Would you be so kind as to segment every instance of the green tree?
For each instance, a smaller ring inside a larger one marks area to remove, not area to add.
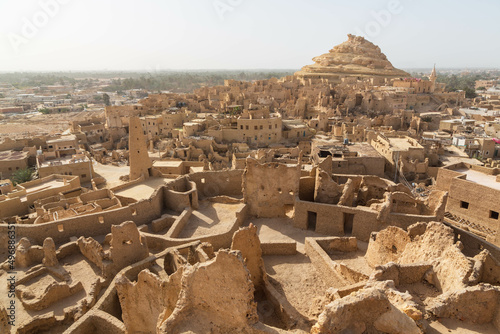
[[[106,93],[104,93],[103,96],[103,100],[106,106],[110,106],[111,105],[110,100],[110,96]]]
[[[465,91],[466,98],[473,98],[477,97],[477,93],[476,95],[475,90],[469,87],[465,87],[464,91]]]
[[[33,180],[37,177],[36,173],[33,169],[29,168],[25,168],[27,169],[22,169],[18,170],[11,176],[11,180],[14,185],[15,185],[29,181]]]

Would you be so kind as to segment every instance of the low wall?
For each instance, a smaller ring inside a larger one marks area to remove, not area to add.
[[[17,241],[23,237],[27,237],[30,241],[32,245],[42,245],[44,240],[47,236],[51,236],[56,244],[63,244],[69,242],[71,237],[77,237],[81,236],[88,237],[109,234],[112,225],[118,225],[126,221],[133,221],[138,226],[145,224],[149,224],[151,221],[160,217],[164,208],[163,201],[163,186],[155,191],[150,198],[130,205],[126,207],[63,219],[47,223],[33,225],[19,224],[15,224],[16,238]],[[5,252],[8,244],[7,239],[8,224],[0,224],[0,251]]]
[[[297,251],[296,248],[296,241],[270,241],[268,242],[261,242],[262,255],[295,255]]]
[[[0,219],[3,218],[19,215],[20,216],[24,215],[28,213],[28,204],[25,202],[21,202],[20,198],[18,197],[16,198],[12,198],[1,201],[0,202]]]
[[[368,279],[367,276],[349,268],[343,264],[332,260],[316,241],[315,238],[305,238],[305,250],[306,254],[310,259],[319,275],[326,284],[332,287],[338,287],[342,285],[356,283]]]
[[[464,230],[452,224],[445,222],[443,223],[448,226],[454,230],[455,238],[455,242],[461,241],[464,246],[463,253],[468,256],[472,257],[480,253],[483,249],[487,249],[495,258],[500,260],[500,247],[496,246],[477,236],[470,232]]]
[[[165,214],[160,217],[160,218],[156,219],[151,222],[151,229],[153,233],[157,233],[161,231],[171,227],[175,221],[175,217],[169,214]]]
[[[294,227],[304,229],[308,229],[308,212],[316,213],[316,226],[315,231],[322,234],[337,236],[341,236],[345,235],[346,219],[352,219],[352,235],[361,240],[368,241],[371,232],[380,230],[386,226],[377,221],[377,212],[365,207],[351,207],[336,205],[304,201],[296,199],[294,215]]]
[[[86,193],[83,193],[79,196],[82,202],[85,203],[102,199],[109,199],[113,196],[112,195],[111,191],[108,189],[100,189],[102,190],[98,190]]]
[[[212,171],[206,171],[189,174],[189,179],[195,183],[198,190],[198,195],[203,198],[218,196],[222,195],[239,197],[243,196],[242,191],[242,181],[243,169],[234,169],[236,170]]]
[[[371,232],[379,231],[391,225],[400,227],[404,229],[415,223],[420,222],[438,221],[437,216],[418,215],[394,213],[390,213],[386,221],[381,221],[377,220],[378,212],[364,206],[352,207],[312,202],[296,199],[294,214],[294,227],[306,230],[308,227],[308,220],[309,212],[316,214],[316,220],[315,231],[322,234],[334,236],[342,236],[350,233],[344,229],[352,228],[351,234],[358,239],[367,242],[369,239]]]
[[[182,176],[163,187],[164,197],[164,201],[165,207],[173,210],[177,212],[181,212],[187,207],[198,208],[198,192],[196,183],[191,181],[186,176]]]
[[[118,321],[117,326],[114,327],[125,328],[123,322],[119,321],[121,317],[121,308],[116,289],[116,280],[122,275],[126,276],[129,280],[134,281],[136,280],[138,275],[142,270],[151,268],[157,259],[164,258],[166,254],[175,248],[182,249],[198,245],[199,241],[195,243],[188,243],[184,244],[179,247],[174,247],[166,249],[159,253],[122,269],[113,279],[111,283],[104,292],[102,296],[89,312],[74,323],[62,334],[89,333],[89,328],[93,328],[97,330],[97,327],[101,328],[102,324],[96,326],[93,322],[96,314],[100,314],[107,317],[108,316],[115,319],[109,319],[114,323]],[[123,324],[123,327],[122,326],[118,324]]]
[[[354,237],[328,237],[324,238],[315,238],[315,240],[326,253],[335,252],[354,252],[358,250],[357,243],[357,239]]]
[[[186,207],[182,213],[176,218],[173,224],[166,234],[166,238],[177,238],[184,228],[189,220],[193,211],[191,207]]]
[[[154,249],[163,249],[178,246],[183,244],[198,241],[211,243],[215,251],[221,248],[230,248],[233,235],[241,226],[246,219],[248,211],[248,206],[244,205],[239,212],[235,212],[235,218],[234,222],[228,230],[222,233],[190,238],[176,238],[163,236],[147,233],[143,233],[147,239],[148,246]],[[182,230],[182,229],[176,232],[178,235]]]
[[[141,177],[138,178],[122,184],[116,186],[110,189],[111,191],[115,192],[140,183],[145,180],[145,178],[142,174]]]

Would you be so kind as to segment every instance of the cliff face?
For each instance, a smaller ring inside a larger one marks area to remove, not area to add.
[[[323,78],[333,80],[339,80],[343,77],[374,77],[397,78],[411,76],[407,72],[394,68],[392,64],[382,52],[379,47],[361,37],[352,35],[348,35],[348,41],[336,46],[327,53],[317,57],[313,58],[314,64],[305,66],[299,71],[295,73],[296,76],[306,78]]]

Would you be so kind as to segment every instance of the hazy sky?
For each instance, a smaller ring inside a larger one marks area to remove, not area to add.
[[[0,0],[0,71],[36,70],[40,71],[91,70],[139,70],[196,69],[297,69],[312,62],[310,58],[324,53],[346,40],[347,33],[360,34],[380,46],[394,66],[401,68],[430,67],[435,63],[442,67],[500,67],[500,0],[465,0],[266,0],[122,0]]]

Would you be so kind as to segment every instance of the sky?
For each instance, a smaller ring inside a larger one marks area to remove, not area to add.
[[[327,52],[334,46],[346,41],[349,33],[363,36],[380,47],[394,66],[403,69],[432,67],[434,63],[443,68],[468,68],[477,67],[500,68],[500,0],[349,0],[97,0],[0,0],[0,71],[84,71],[107,70],[154,71],[192,69],[297,69],[312,63],[312,58]]]

